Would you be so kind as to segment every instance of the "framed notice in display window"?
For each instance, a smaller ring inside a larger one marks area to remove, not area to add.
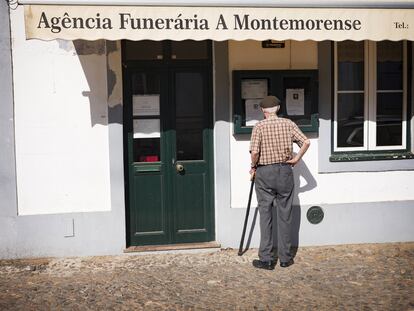
[[[253,126],[259,121],[263,119],[263,115],[260,107],[260,103],[263,98],[268,94],[268,79],[243,79],[241,82],[241,96],[245,104],[244,108],[245,114],[245,126]]]
[[[287,115],[291,116],[295,116],[298,115],[303,116],[305,113],[305,99],[304,101],[305,90],[303,89],[292,89],[288,88],[290,89],[286,89],[286,109]]]
[[[281,106],[278,115],[292,120],[305,132],[318,132],[318,70],[235,70],[233,73],[233,106],[234,134],[250,134],[254,125],[264,118],[259,102],[267,95],[273,95],[277,97],[281,100]]]
[[[268,83],[266,79],[243,79],[241,83],[241,87],[242,99],[261,99],[268,95]]]
[[[263,114],[260,107],[260,103],[262,99],[247,99],[245,102],[246,122],[246,126],[253,126],[258,122],[263,119]]]

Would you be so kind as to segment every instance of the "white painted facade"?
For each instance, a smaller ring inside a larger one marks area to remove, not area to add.
[[[414,179],[414,171],[359,172],[325,173],[318,173],[318,139],[312,137],[312,135],[307,135],[311,137],[311,147],[303,158],[303,162],[299,164],[294,168],[294,172],[296,179],[294,204],[309,205],[318,205],[352,203],[401,201],[414,200],[414,189],[412,183]],[[248,192],[244,191],[240,191],[240,189],[249,189],[250,184],[248,171],[250,163],[250,159],[249,155],[246,151],[249,147],[249,142],[244,141],[240,142],[232,141],[232,167],[231,171],[232,201],[232,207],[236,208],[240,207],[245,208],[248,197]],[[253,201],[253,206],[257,206],[257,201]]]
[[[25,40],[23,6],[16,9],[10,11],[12,44],[15,152],[17,200],[17,217],[5,220],[4,230],[14,230],[14,236],[0,237],[0,258],[108,254],[121,253],[125,246],[125,203],[123,190],[122,125],[117,126],[115,131],[110,131],[109,111],[122,105],[122,75],[120,42],[54,41]],[[310,132],[311,146],[300,164],[295,168],[296,194],[294,204],[302,207],[300,223],[300,245],[403,241],[414,241],[414,232],[410,222],[414,214],[414,170],[386,168],[368,171],[323,172],[320,168],[320,136]],[[228,107],[230,119],[215,121],[215,193],[216,239],[224,247],[237,247],[248,196],[250,159],[248,139],[233,136],[232,115],[232,88],[230,78]],[[261,49],[258,41],[228,41],[228,72],[231,78],[231,70],[270,69],[318,69],[318,43],[311,41],[287,41],[285,49]],[[33,219],[24,217],[62,215],[63,218],[42,218],[43,225],[56,220],[50,230],[31,228],[34,238],[44,242],[37,244],[28,238],[20,237],[21,243],[17,243],[22,228]],[[306,209],[313,205],[321,205],[327,216],[320,225],[311,225],[306,218]],[[229,153],[228,166],[217,159],[225,152]],[[258,228],[256,227],[251,246],[256,248],[258,241]],[[221,189],[223,175],[229,188]],[[112,153],[118,154],[116,161],[110,159]],[[20,250],[11,250],[14,244],[20,246]],[[253,208],[258,203],[253,195]],[[108,70],[114,74],[115,78],[108,75]],[[101,221],[96,215],[102,216],[105,222]],[[387,227],[389,231],[383,232],[382,227]],[[118,183],[114,184],[114,175]]]
[[[102,51],[101,55],[78,55],[73,42],[55,41],[25,40],[23,7],[18,7],[11,15],[14,85],[16,152],[16,162],[18,206],[19,215],[107,211],[111,209],[110,201],[108,129],[106,63],[105,42],[101,41]]]

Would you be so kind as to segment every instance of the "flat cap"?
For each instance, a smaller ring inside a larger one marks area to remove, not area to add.
[[[263,108],[269,108],[277,106],[279,106],[281,102],[276,96],[266,96],[260,103],[260,107]]]

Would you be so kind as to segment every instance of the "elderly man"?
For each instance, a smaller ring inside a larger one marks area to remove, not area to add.
[[[250,174],[255,178],[255,188],[258,202],[260,217],[260,227],[261,235],[259,251],[259,260],[253,260],[253,266],[257,268],[273,270],[276,264],[276,259],[273,254],[272,213],[273,203],[276,202],[277,214],[277,253],[281,267],[287,267],[293,264],[291,249],[292,200],[293,198],[294,182],[292,168],[299,161],[310,146],[310,142],[293,121],[276,116],[280,106],[280,100],[274,96],[266,96],[260,104],[265,118],[254,126],[250,142],[251,164]],[[293,158],[292,149],[294,141],[301,149]]]

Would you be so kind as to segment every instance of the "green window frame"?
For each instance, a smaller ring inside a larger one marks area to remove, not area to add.
[[[242,89],[241,85],[243,80],[267,80],[267,95],[275,95],[282,101],[281,108],[279,115],[283,117],[289,118],[295,122],[303,132],[318,132],[319,125],[318,112],[318,70],[235,70],[233,73],[233,130],[234,134],[251,134],[253,126],[247,126],[246,122],[245,99],[242,98]],[[285,104],[286,88],[303,88],[305,89],[305,114],[301,116],[291,116],[287,115]]]

